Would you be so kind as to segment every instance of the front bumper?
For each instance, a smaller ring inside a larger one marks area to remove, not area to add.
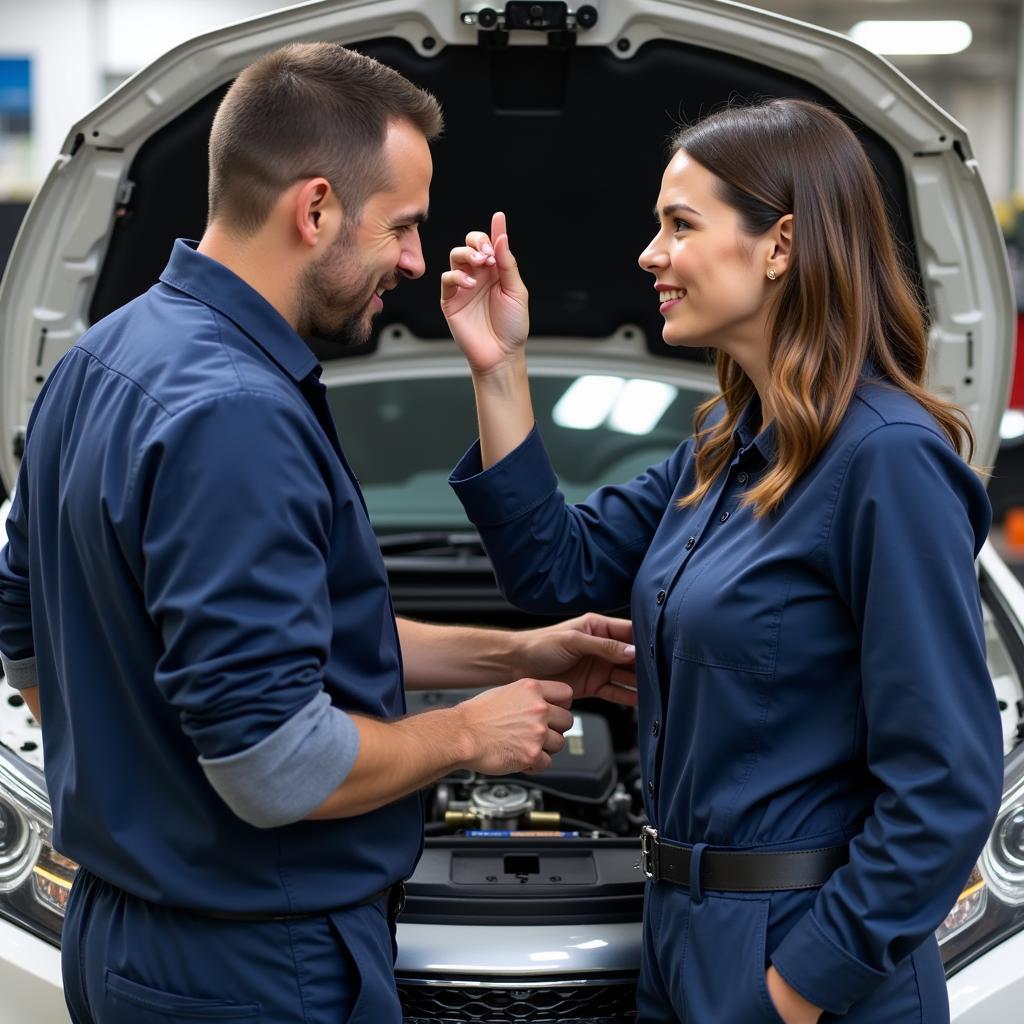
[[[60,950],[32,935],[24,929],[0,918],[0,1024],[65,1024],[69,1019],[62,990]]]

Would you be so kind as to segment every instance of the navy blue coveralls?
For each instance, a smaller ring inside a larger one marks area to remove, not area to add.
[[[580,505],[567,507],[536,431],[502,461],[482,473],[478,446],[454,470],[451,482],[482,536],[505,594],[519,607],[548,612],[631,606],[637,647],[639,743],[647,816],[663,837],[690,845],[772,851],[849,844],[849,860],[820,889],[754,894],[690,891],[665,882],[648,887],[639,1004],[641,1021],[734,1024],[780,1020],[768,997],[763,974],[769,961],[804,997],[851,1024],[949,1020],[945,984],[934,932],[954,903],[986,838],[999,804],[1002,782],[1001,730],[989,673],[974,560],[991,522],[986,492],[918,402],[879,381],[864,380],[836,436],[792,488],[779,512],[758,520],[740,500],[775,457],[775,428],[759,433],[760,405],[752,402],[735,434],[733,461],[699,506],[680,510],[674,503],[694,487],[693,439],[628,483],[601,488]]]
[[[313,353],[277,312],[234,274],[179,239],[159,284],[88,331],[54,369],[34,407],[0,566],[0,650],[12,685],[39,685],[55,846],[81,865],[69,902],[63,945],[65,992],[74,1021],[113,1024],[202,1019],[286,1022],[400,1021],[386,900],[364,901],[411,874],[422,843],[421,804],[416,794],[365,815],[332,821],[302,820],[342,782],[358,754],[358,735],[349,711],[390,719],[405,713],[400,651],[383,562],[355,479],[343,458]],[[224,914],[257,916],[257,921],[224,920]]]

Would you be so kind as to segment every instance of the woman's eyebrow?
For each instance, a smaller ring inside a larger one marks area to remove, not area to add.
[[[701,216],[699,212],[685,203],[676,203],[664,206],[661,210],[660,215],[666,219],[671,217],[678,212],[686,212],[697,216]],[[654,206],[653,213],[656,219],[659,217],[658,207]]]

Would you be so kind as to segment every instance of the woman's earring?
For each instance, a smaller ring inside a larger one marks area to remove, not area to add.
[[[767,276],[769,280],[775,280],[777,275],[773,268],[769,267],[767,271]]]

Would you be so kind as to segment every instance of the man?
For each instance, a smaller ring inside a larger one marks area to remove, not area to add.
[[[522,634],[395,622],[380,552],[331,419],[317,363],[302,336],[365,338],[386,290],[425,271],[417,230],[427,213],[431,140],[441,128],[438,104],[395,72],[334,44],[308,44],[272,52],[241,73],[217,112],[210,138],[210,219],[199,245],[178,240],[159,284],[89,330],[50,376],[34,408],[0,567],[0,644],[7,676],[42,720],[57,847],[80,863],[65,922],[63,957],[66,997],[75,1024],[152,1020],[401,1021],[394,981],[389,894],[413,869],[423,840],[418,789],[461,766],[492,774],[543,769],[563,743],[572,697],[597,694],[633,704],[629,624],[596,617]],[[404,718],[403,661],[407,686],[500,684],[455,707]]]

